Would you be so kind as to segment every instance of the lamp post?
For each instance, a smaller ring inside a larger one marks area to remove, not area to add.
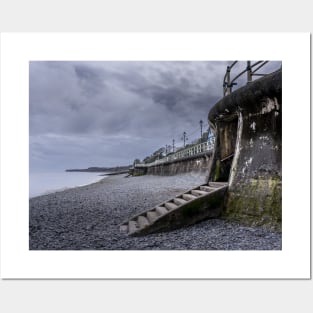
[[[186,146],[185,142],[188,140],[186,132],[184,130],[183,135],[183,137],[181,138],[184,142],[184,148]]]

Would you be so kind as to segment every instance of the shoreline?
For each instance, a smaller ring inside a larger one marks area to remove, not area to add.
[[[34,198],[51,194],[68,190],[72,189],[86,186],[91,185],[100,181],[107,178],[109,176],[105,174],[101,175],[94,175],[90,180],[90,177],[86,179],[84,179],[80,182],[78,184],[74,183],[71,181],[67,181],[62,185],[69,185],[67,186],[56,186],[47,186],[46,188],[42,189],[44,191],[38,191],[38,187],[34,190],[30,189],[29,199],[33,199]],[[43,175],[47,176],[47,174],[50,175],[54,175],[57,173],[43,173]],[[41,179],[41,177],[36,179],[38,180]],[[44,179],[47,177],[43,177],[42,179]]]
[[[171,176],[154,176],[150,175],[133,177],[127,177],[123,174],[109,176],[90,184],[36,197],[29,199],[30,209],[29,219],[30,223],[30,239],[29,244],[30,250],[281,250],[281,234],[270,232],[258,227],[247,227],[231,222],[218,219],[207,220],[197,224],[165,233],[158,233],[140,237],[130,237],[119,231],[119,225],[134,215],[150,208],[179,194],[190,188],[205,182],[205,175],[190,173]]]

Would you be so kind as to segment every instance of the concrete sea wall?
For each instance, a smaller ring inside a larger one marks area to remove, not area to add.
[[[183,158],[181,159],[150,166],[146,166],[136,165],[133,175],[143,175],[147,174],[152,175],[169,176],[178,174],[191,172],[196,173],[202,173],[209,172],[210,166],[211,166],[212,152],[205,152],[200,154],[188,157]]]
[[[239,89],[225,97],[214,106],[209,113],[209,121],[216,133],[216,145],[212,161],[212,167],[210,172],[209,179],[215,181],[228,181],[229,185],[228,193],[225,202],[225,208],[223,212],[223,217],[229,219],[236,220],[242,223],[250,225],[264,226],[272,230],[281,231],[282,215],[282,168],[281,164],[282,156],[282,75],[281,70],[257,80]]]

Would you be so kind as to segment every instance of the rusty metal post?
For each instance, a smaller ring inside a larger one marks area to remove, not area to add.
[[[252,72],[251,65],[251,61],[247,61],[247,83],[253,82],[252,81]]]
[[[230,66],[227,66],[226,82],[225,96],[229,95],[231,92],[230,77]]]

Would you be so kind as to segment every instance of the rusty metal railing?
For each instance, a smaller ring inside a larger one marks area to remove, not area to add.
[[[224,97],[232,92],[232,86],[237,85],[236,80],[244,74],[247,73],[247,83],[251,82],[253,78],[253,76],[264,76],[268,74],[255,73],[262,67],[270,61],[258,61],[252,64],[251,65],[251,61],[247,61],[247,67],[232,79],[230,73],[232,69],[237,63],[239,61],[235,61],[229,66],[227,66],[227,68],[226,72],[224,76],[223,85],[223,89]]]

